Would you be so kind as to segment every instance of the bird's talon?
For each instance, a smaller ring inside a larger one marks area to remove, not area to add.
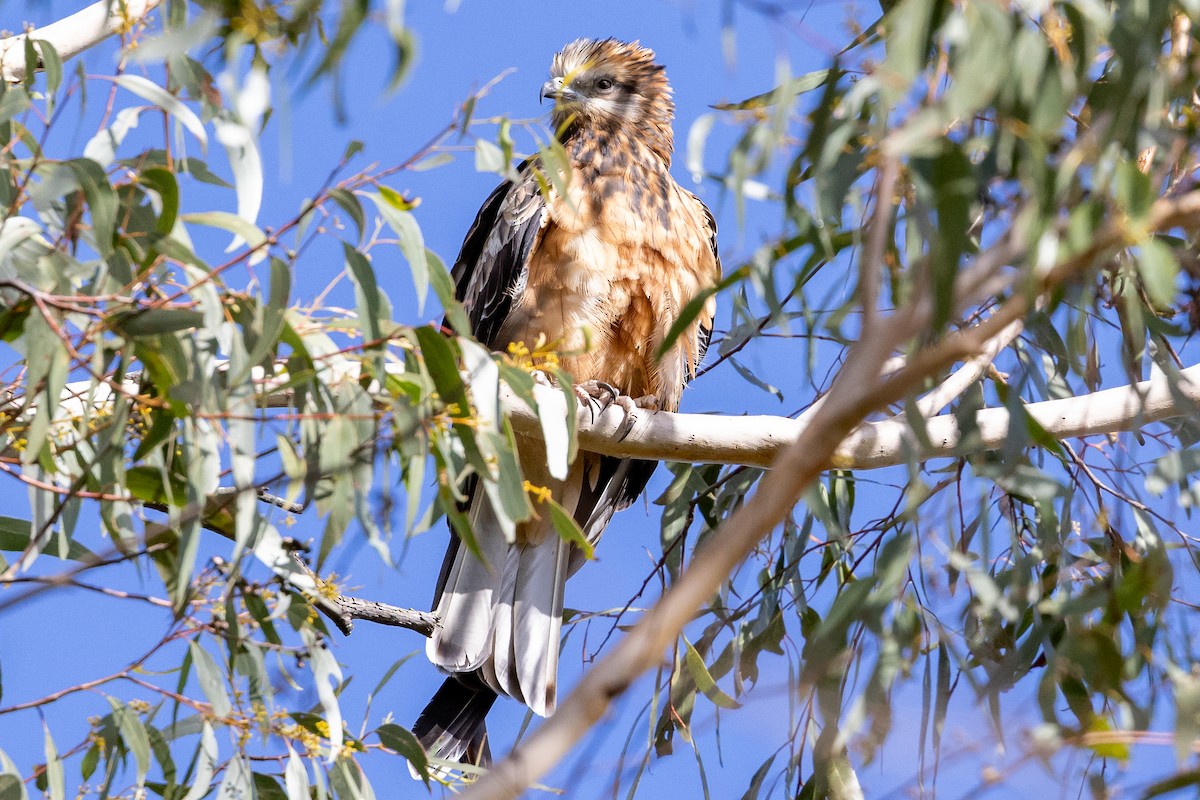
[[[601,413],[619,397],[621,396],[619,390],[606,382],[594,380],[590,380],[576,385],[575,388],[577,396],[598,407],[598,413]]]
[[[588,409],[590,422],[594,424],[596,417],[596,399],[580,385],[576,384],[573,388],[577,399],[582,405]]]

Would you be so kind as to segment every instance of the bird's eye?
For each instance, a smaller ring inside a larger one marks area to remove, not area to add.
[[[606,92],[612,89],[614,85],[613,81],[607,78],[603,78],[597,81],[596,86],[599,91]]]

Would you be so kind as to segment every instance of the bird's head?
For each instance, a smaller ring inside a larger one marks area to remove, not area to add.
[[[604,130],[618,130],[624,128],[669,136],[674,110],[670,87],[662,65],[655,63],[653,51],[638,44],[609,39],[600,40],[578,39],[566,45],[553,59],[549,81],[542,87],[541,97],[554,100],[552,120],[557,131],[564,132],[574,126]]]

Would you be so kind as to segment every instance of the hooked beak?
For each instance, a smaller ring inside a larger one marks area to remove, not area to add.
[[[558,102],[571,102],[578,99],[578,95],[569,88],[564,85],[564,80],[560,77],[556,77],[543,84],[539,96],[539,101],[543,101],[548,98]]]

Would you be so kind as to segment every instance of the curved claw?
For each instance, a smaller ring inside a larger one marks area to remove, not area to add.
[[[621,396],[620,390],[606,382],[598,380],[590,380],[576,385],[577,394],[581,392],[600,405],[602,411],[614,402],[617,397]]]
[[[618,405],[625,413],[625,418],[618,429],[616,437],[617,441],[622,441],[628,436],[637,420],[637,406],[632,398],[622,395],[614,400],[614,404]]]
[[[576,396],[588,406],[592,422],[620,396],[620,391],[606,382],[595,380],[590,380],[573,386]]]
[[[598,414],[597,407],[599,404],[599,395],[600,391],[599,387],[588,385],[595,382],[589,382],[586,384],[576,384],[572,387],[577,398],[589,411],[590,422],[594,423]]]

